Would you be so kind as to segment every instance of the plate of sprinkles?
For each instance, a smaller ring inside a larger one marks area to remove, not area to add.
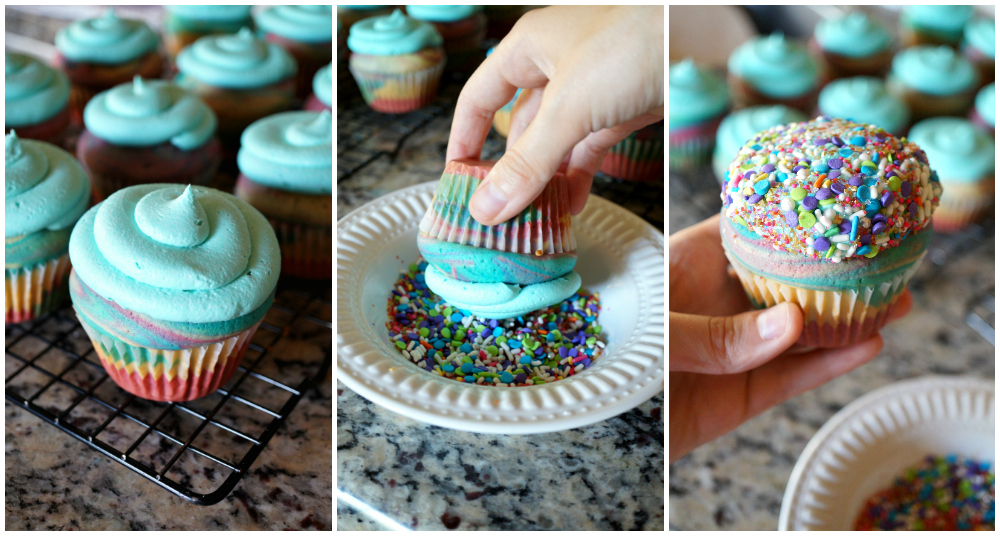
[[[435,181],[403,189],[370,202],[338,221],[337,379],[364,397],[404,416],[435,425],[474,432],[521,434],[552,432],[588,425],[623,413],[663,390],[665,357],[664,346],[664,239],[661,233],[629,211],[597,196],[591,196],[583,213],[573,218],[582,287],[576,294],[554,306],[514,318],[499,320],[480,318],[447,303],[427,289],[422,276],[426,267],[417,248],[418,226],[434,195]]]
[[[782,504],[778,530],[958,530],[991,529],[995,526],[995,390],[993,381],[979,378],[930,376],[897,382],[873,391],[847,405],[829,420],[809,442],[793,470]]]

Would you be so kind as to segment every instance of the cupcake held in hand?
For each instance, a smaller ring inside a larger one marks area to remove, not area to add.
[[[805,320],[799,343],[805,346],[828,347],[846,346],[870,338],[886,323],[907,283],[925,253],[931,233],[931,218],[943,189],[917,144],[898,140],[882,128],[822,117],[808,122],[772,127],[748,142],[728,168],[728,180],[723,183],[721,230],[724,250],[754,307],[762,308],[788,301],[801,307]]]
[[[770,35],[754,38],[737,48],[728,59],[729,80],[734,102],[737,108],[760,105],[781,104],[794,108],[808,114],[814,109],[818,93],[826,78],[821,63],[808,53],[805,46],[793,40],[787,39],[781,32]]]
[[[757,134],[772,127],[807,120],[806,116],[797,110],[780,105],[747,108],[737,111],[724,118],[718,130],[712,164],[717,179],[721,182],[725,180],[728,166],[738,154],[742,147]]]
[[[49,143],[31,140],[21,140],[14,131],[5,136],[5,324],[17,323],[37,318],[57,308],[66,296],[66,282],[70,272],[70,261],[67,253],[72,227],[87,208],[90,197],[90,185],[85,172],[69,153]]]
[[[333,10],[331,5],[282,5],[268,8],[254,14],[254,19],[258,30],[268,42],[274,43],[285,49],[296,61],[298,65],[296,84],[297,95],[302,99],[309,94],[314,76],[324,66],[332,63],[333,51]]]
[[[69,104],[70,87],[68,79],[65,74],[50,67],[29,56],[5,51],[5,135],[16,128],[21,139],[34,139],[60,145],[69,122]]]
[[[825,60],[829,75],[832,79],[865,75],[870,76],[882,76],[888,71],[892,57],[891,38],[886,28],[862,12],[851,12],[839,18],[824,20],[817,24],[815,32],[809,43],[810,50]]]
[[[77,316],[92,342],[105,370],[120,387],[137,396],[152,400],[178,402],[210,395],[230,379],[243,359],[251,339],[273,301],[280,268],[280,256],[274,232],[261,213],[231,195],[209,188],[164,184],[146,184],[121,190],[85,213],[71,234],[69,252],[74,267],[70,280],[70,293]]]
[[[819,96],[818,107],[819,114],[831,117],[845,119],[868,125],[874,124],[896,136],[902,136],[910,122],[910,114],[906,104],[888,92],[881,80],[871,77],[855,77],[837,80],[824,87]]]
[[[906,103],[915,121],[930,117],[942,115],[966,115],[972,104],[978,84],[978,73],[969,61],[947,46],[919,46],[903,50],[894,57],[892,69],[887,80],[887,87],[891,93]]]
[[[670,165],[672,169],[683,170],[706,165],[709,161],[719,124],[727,112],[730,104],[729,94],[725,81],[709,69],[698,66],[689,58],[670,66],[669,75],[670,96],[669,117],[669,131]]]

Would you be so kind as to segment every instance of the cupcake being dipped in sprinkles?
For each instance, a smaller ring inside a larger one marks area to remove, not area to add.
[[[812,121],[776,126],[762,132],[747,142],[729,167],[723,187],[721,229],[724,250],[754,306],[761,309],[786,301],[798,304],[804,312],[804,325],[799,344],[815,347],[841,347],[865,340],[884,326],[926,250],[931,233],[931,219],[943,189],[924,152],[915,143],[896,138],[879,127],[820,116]]]

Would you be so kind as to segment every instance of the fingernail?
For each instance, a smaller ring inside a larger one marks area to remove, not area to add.
[[[779,304],[764,311],[757,316],[757,324],[760,336],[764,340],[772,340],[782,335],[787,328],[788,321],[787,307],[783,306]]]
[[[507,200],[499,190],[490,181],[482,183],[478,188],[471,202],[471,208],[478,219],[487,220],[491,220],[503,210],[507,204]]]

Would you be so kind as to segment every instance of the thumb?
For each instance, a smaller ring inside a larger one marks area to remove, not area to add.
[[[773,359],[791,347],[799,338],[803,324],[802,312],[797,305],[785,302],[763,310],[748,312],[733,316],[713,317],[670,312],[670,370],[714,374],[731,374],[753,369]]]

